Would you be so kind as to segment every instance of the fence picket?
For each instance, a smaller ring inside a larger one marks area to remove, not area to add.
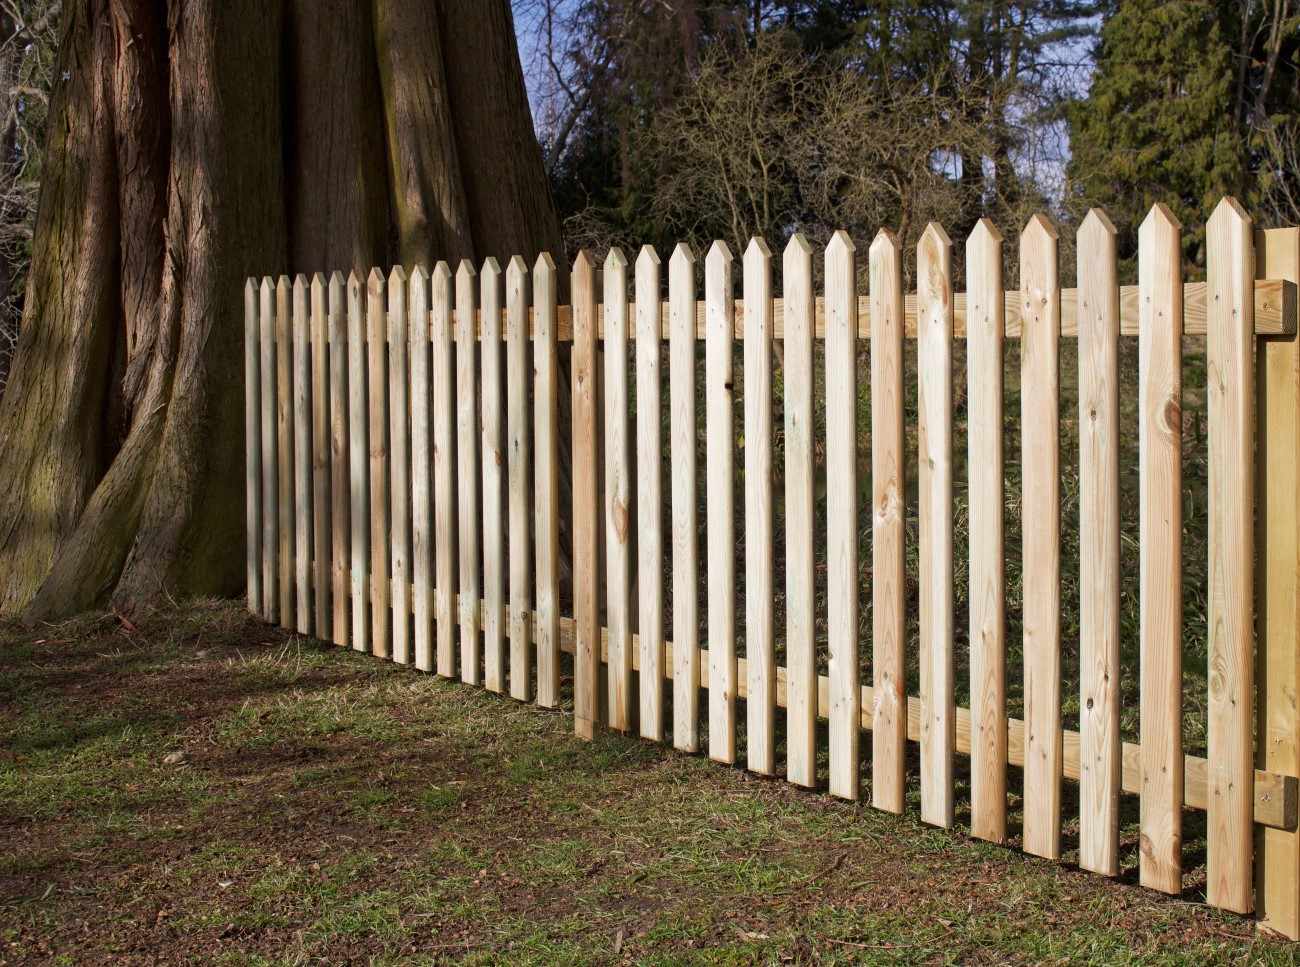
[[[1080,539],[1080,866],[1111,877],[1118,874],[1119,795],[1121,786],[1120,702],[1119,447],[1118,363],[1119,301],[1116,261],[1116,231],[1103,211],[1095,208],[1085,218],[1077,236],[1079,312]]]
[[[814,317],[812,275],[812,248],[802,234],[795,234],[787,245],[783,256],[784,318],[784,403],[786,463],[785,482],[787,650],[787,777],[791,782],[810,788],[816,784],[816,722],[818,701],[814,633],[814,572],[813,539],[814,486],[813,445],[813,359]]]
[[[610,250],[604,263],[604,335],[605,513],[608,652],[608,703],[610,728],[626,731],[632,729],[632,655],[630,582],[631,578],[630,461],[628,434],[628,378],[627,259],[616,246]]]
[[[278,500],[279,622],[288,627],[296,620],[295,597],[296,586],[295,547],[296,519],[294,511],[295,468],[293,438],[293,374],[291,296],[291,284],[287,276],[281,275],[276,284],[275,340],[276,344],[276,416],[277,428]]]
[[[1207,323],[1207,387],[1209,426],[1209,673],[1208,754],[1211,784],[1207,825],[1207,899],[1210,904],[1245,914],[1253,909],[1252,820],[1254,794],[1253,748],[1254,620],[1254,381],[1253,358],[1254,318],[1253,281],[1255,275],[1252,220],[1232,197],[1223,199],[1212,214],[1207,229],[1208,318]]]
[[[416,265],[411,272],[409,282],[409,320],[408,347],[410,370],[410,434],[412,514],[412,596],[414,661],[417,670],[433,671],[433,585],[432,568],[434,541],[432,510],[432,463],[430,409],[430,349],[429,276],[423,266]]]
[[[331,534],[332,552],[331,556],[333,620],[332,641],[341,646],[349,645],[350,561],[350,533],[349,504],[350,500],[348,402],[348,339],[345,294],[346,283],[339,271],[331,273],[328,290],[328,312],[331,482],[330,489],[332,508]]]
[[[872,493],[872,568],[873,772],[873,806],[901,814],[905,799],[907,711],[905,655],[906,635],[905,514],[903,346],[905,324],[901,243],[893,233],[883,228],[873,241],[869,253],[871,331]]]
[[[459,574],[458,618],[460,630],[460,673],[463,683],[479,685],[482,660],[480,632],[480,554],[478,464],[479,433],[478,424],[477,325],[477,274],[471,262],[462,259],[456,274],[455,308],[456,408],[457,418],[456,441],[457,473]]]
[[[312,632],[311,586],[312,543],[311,441],[310,324],[308,313],[308,288],[305,276],[300,274],[293,279],[291,335],[293,349],[293,374],[294,502],[295,591],[296,630],[306,636]]]
[[[761,238],[752,238],[743,258],[744,335],[743,402],[744,406],[746,611],[747,715],[747,765],[750,770],[770,776],[775,770],[776,665],[773,618],[772,361],[773,303],[771,251]]]
[[[504,504],[501,403],[502,399],[501,368],[503,345],[503,277],[498,261],[490,256],[484,263],[481,275],[482,367],[482,454],[483,578],[483,618],[484,684],[487,689],[499,693],[505,688],[505,536],[503,516]]]
[[[640,736],[658,742],[664,740],[663,703],[664,689],[662,483],[661,343],[660,260],[652,246],[643,246],[637,258],[635,286],[637,411],[638,604]]]
[[[367,284],[367,313],[369,494],[370,532],[371,651],[376,657],[389,658],[391,651],[390,622],[391,585],[390,574],[390,505],[389,484],[390,464],[388,414],[388,381],[387,344],[388,316],[385,296],[386,282],[378,268],[370,273]]]
[[[313,276],[310,287],[310,349],[312,380],[311,392],[312,412],[312,515],[314,635],[323,640],[331,635],[331,530],[329,414],[329,354],[326,303],[326,284],[323,275],[318,273]]]
[[[435,610],[437,653],[437,675],[450,679],[455,676],[456,601],[455,594],[457,543],[455,452],[455,404],[452,343],[453,314],[453,284],[449,265],[439,261],[431,277],[431,330],[432,404],[434,463]]]
[[[363,303],[363,282],[354,271],[348,280],[348,388],[351,546],[352,648],[358,651],[368,651],[370,630],[369,559],[369,526],[368,401],[365,310]]]
[[[673,560],[672,565],[673,655],[674,665],[673,688],[674,746],[683,751],[698,752],[700,668],[698,613],[695,360],[696,322],[695,255],[688,244],[679,242],[669,262],[670,335],[671,488]]]
[[[1181,701],[1182,574],[1181,369],[1182,308],[1180,225],[1163,205],[1154,206],[1139,230],[1140,335],[1139,340],[1140,538],[1141,675],[1140,716],[1142,767],[1140,879],[1143,885],[1173,894],[1181,891],[1181,821],[1183,782]]]
[[[836,231],[825,252],[825,378],[827,470],[827,530],[829,697],[829,769],[831,794],[856,801],[859,791],[859,739],[861,726],[858,639],[858,597],[856,431],[856,359],[857,351],[855,249],[846,232]]]
[[[725,242],[715,241],[705,258],[706,343],[705,347],[707,552],[709,751],[711,759],[733,765],[736,757],[735,715],[737,662],[735,643],[735,570],[733,364],[734,317],[733,256]]]
[[[1034,215],[1020,236],[1020,286],[1022,325],[1021,366],[1021,414],[1023,549],[1023,645],[1025,724],[1024,807],[1023,839],[1025,852],[1053,859],[1060,858],[1060,804],[1063,759],[1060,700],[1060,573],[1059,364],[1060,306],[1056,228],[1044,215]]]
[[[559,524],[558,457],[556,433],[558,415],[556,355],[557,327],[557,269],[551,254],[543,252],[534,265],[533,301],[535,318],[534,365],[534,389],[536,540],[536,599],[537,703],[545,707],[555,707],[559,702],[559,673],[558,530]]]
[[[966,244],[968,300],[967,325],[969,523],[971,776],[971,835],[1000,844],[1006,841],[1006,780],[1007,746],[1005,638],[1003,374],[1005,321],[1002,273],[1003,238],[990,220],[980,219]]]
[[[388,282],[388,363],[390,487],[390,554],[392,629],[392,658],[397,664],[410,663],[411,589],[411,554],[409,434],[408,353],[409,348],[408,279],[402,266],[392,268]]]
[[[525,702],[530,697],[530,567],[531,551],[529,485],[530,453],[529,416],[529,322],[528,267],[517,254],[510,261],[506,269],[507,461],[509,504],[509,609],[508,628],[510,643],[509,687],[511,697]]]
[[[597,594],[598,576],[598,510],[596,391],[596,311],[595,266],[589,254],[583,249],[574,260],[571,280],[573,311],[572,391],[573,601],[575,632],[574,672],[574,698],[575,734],[591,740],[599,714],[598,688],[601,645]]]
[[[923,821],[948,828],[954,822],[953,759],[955,743],[955,695],[953,685],[953,601],[952,342],[953,336],[951,242],[941,226],[931,222],[922,235],[917,252],[918,318],[919,561],[920,680],[922,713],[921,736],[921,815]]]
[[[244,293],[245,333],[245,369],[246,551],[246,586],[249,612],[260,615],[264,613],[262,590],[261,505],[261,401],[259,363],[261,339],[257,287],[253,278],[246,280]]]
[[[262,617],[271,623],[279,623],[278,565],[278,512],[279,506],[277,413],[276,398],[277,371],[275,338],[274,289],[270,276],[261,280],[259,295],[261,460],[262,474]]]

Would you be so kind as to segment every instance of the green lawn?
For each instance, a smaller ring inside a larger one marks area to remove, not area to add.
[[[1184,898],[1172,899],[985,844],[922,826],[914,813],[892,817],[628,738],[604,735],[590,745],[574,740],[569,712],[546,711],[266,628],[231,603],[206,603],[127,626],[108,615],[30,631],[0,626],[0,907],[0,963],[361,962],[681,963],[936,962],[1292,963],[1293,947],[1254,938],[1252,922],[1201,907],[1194,875]]]

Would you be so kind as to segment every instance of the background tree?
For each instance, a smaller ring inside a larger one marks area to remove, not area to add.
[[[241,583],[242,503],[242,284],[248,274],[324,270],[534,253],[560,247],[559,229],[527,107],[508,5],[501,0],[69,0],[65,4],[30,277],[18,350],[0,412],[0,612],[51,618],[109,600],[126,610],[169,596],[235,591]]]

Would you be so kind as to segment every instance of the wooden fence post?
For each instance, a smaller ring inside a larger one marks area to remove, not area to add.
[[[1257,570],[1257,689],[1256,767],[1293,776],[1300,774],[1300,719],[1297,715],[1297,694],[1300,690],[1300,515],[1296,499],[1300,489],[1300,339],[1295,335],[1256,338]],[[1256,826],[1255,888],[1259,927],[1300,940],[1300,832]],[[1300,227],[1256,232],[1256,277],[1300,282]]]
[[[577,253],[572,272],[573,325],[572,371],[573,521],[573,603],[576,634],[574,660],[574,698],[575,732],[580,737],[591,740],[599,715],[598,678],[601,648],[597,596],[597,532],[598,496],[596,454],[596,395],[595,344],[596,328],[595,267],[589,254],[584,250]]]

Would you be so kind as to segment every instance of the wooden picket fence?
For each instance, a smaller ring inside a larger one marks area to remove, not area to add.
[[[1078,289],[1059,287],[1057,230],[1037,215],[1019,237],[1020,291],[1004,291],[1002,237],[983,221],[965,243],[967,293],[953,293],[953,244],[932,224],[917,245],[916,294],[904,294],[901,244],[884,230],[869,248],[869,296],[859,297],[854,245],[841,231],[824,251],[824,296],[814,295],[814,250],[798,235],[783,252],[783,299],[774,299],[772,254],[759,238],[744,252],[740,301],[735,300],[732,254],[719,242],[706,255],[700,301],[693,252],[680,244],[668,264],[668,302],[661,302],[661,261],[648,246],[637,257],[631,302],[628,262],[617,249],[598,267],[582,252],[570,273],[571,306],[557,305],[558,271],[552,257],[450,268],[246,283],[248,606],[271,623],[549,707],[561,702],[561,652],[571,652],[576,733],[590,738],[599,724],[698,751],[704,689],[709,757],[733,764],[742,724],[749,770],[777,773],[777,710],[785,708],[785,776],[803,787],[818,785],[817,720],[828,721],[829,793],[856,800],[862,771],[861,732],[871,731],[871,804],[896,813],[905,809],[907,742],[919,742],[921,819],[944,828],[954,825],[954,757],[970,756],[970,833],[991,842],[1008,841],[1008,765],[1023,768],[1022,849],[1045,858],[1062,855],[1062,780],[1079,782],[1079,865],[1102,875],[1120,872],[1120,793],[1140,795],[1140,882],[1173,894],[1183,889],[1182,812],[1207,811],[1207,901],[1300,937],[1300,841],[1296,831],[1300,741],[1300,381],[1295,284],[1300,278],[1300,229],[1255,232],[1249,217],[1227,198],[1208,221],[1208,282],[1183,283],[1179,223],[1159,204],[1140,227],[1139,285],[1119,286],[1114,227],[1095,210],[1078,230]],[[1210,555],[1208,757],[1186,756],[1182,746],[1182,538],[1181,353],[1184,334],[1207,339]],[[1120,740],[1119,338],[1139,338],[1140,504],[1140,744]],[[1058,352],[1061,337],[1079,339],[1081,672],[1078,731],[1063,723]],[[1007,716],[1004,563],[1003,340],[1020,339],[1024,720]],[[970,708],[958,707],[954,686],[953,344],[967,339],[970,628]],[[904,339],[917,339],[920,696],[906,695]],[[772,341],[783,341],[785,667],[775,664]],[[560,470],[571,480],[572,617],[560,614]],[[705,555],[697,548],[697,343],[704,341]],[[870,394],[871,508],[857,507],[857,399]],[[825,540],[828,667],[817,668],[814,551]],[[736,653],[736,517],[744,521],[744,657]],[[825,340],[825,437],[815,440],[814,340]],[[815,533],[814,447],[825,443],[826,532]],[[871,594],[870,685],[860,682],[859,607]],[[561,343],[571,365],[571,427],[558,425]],[[743,342],[743,428],[733,424],[734,340]],[[858,562],[859,514],[871,513],[871,567]],[[661,419],[661,340],[668,340],[669,427]],[[855,386],[855,352],[870,343],[870,386]],[[734,508],[738,430],[743,430],[743,514]],[[662,515],[663,453],[671,453],[670,520]],[[665,591],[671,593],[672,641],[664,639]],[[664,543],[670,544],[671,589],[664,589]]]

